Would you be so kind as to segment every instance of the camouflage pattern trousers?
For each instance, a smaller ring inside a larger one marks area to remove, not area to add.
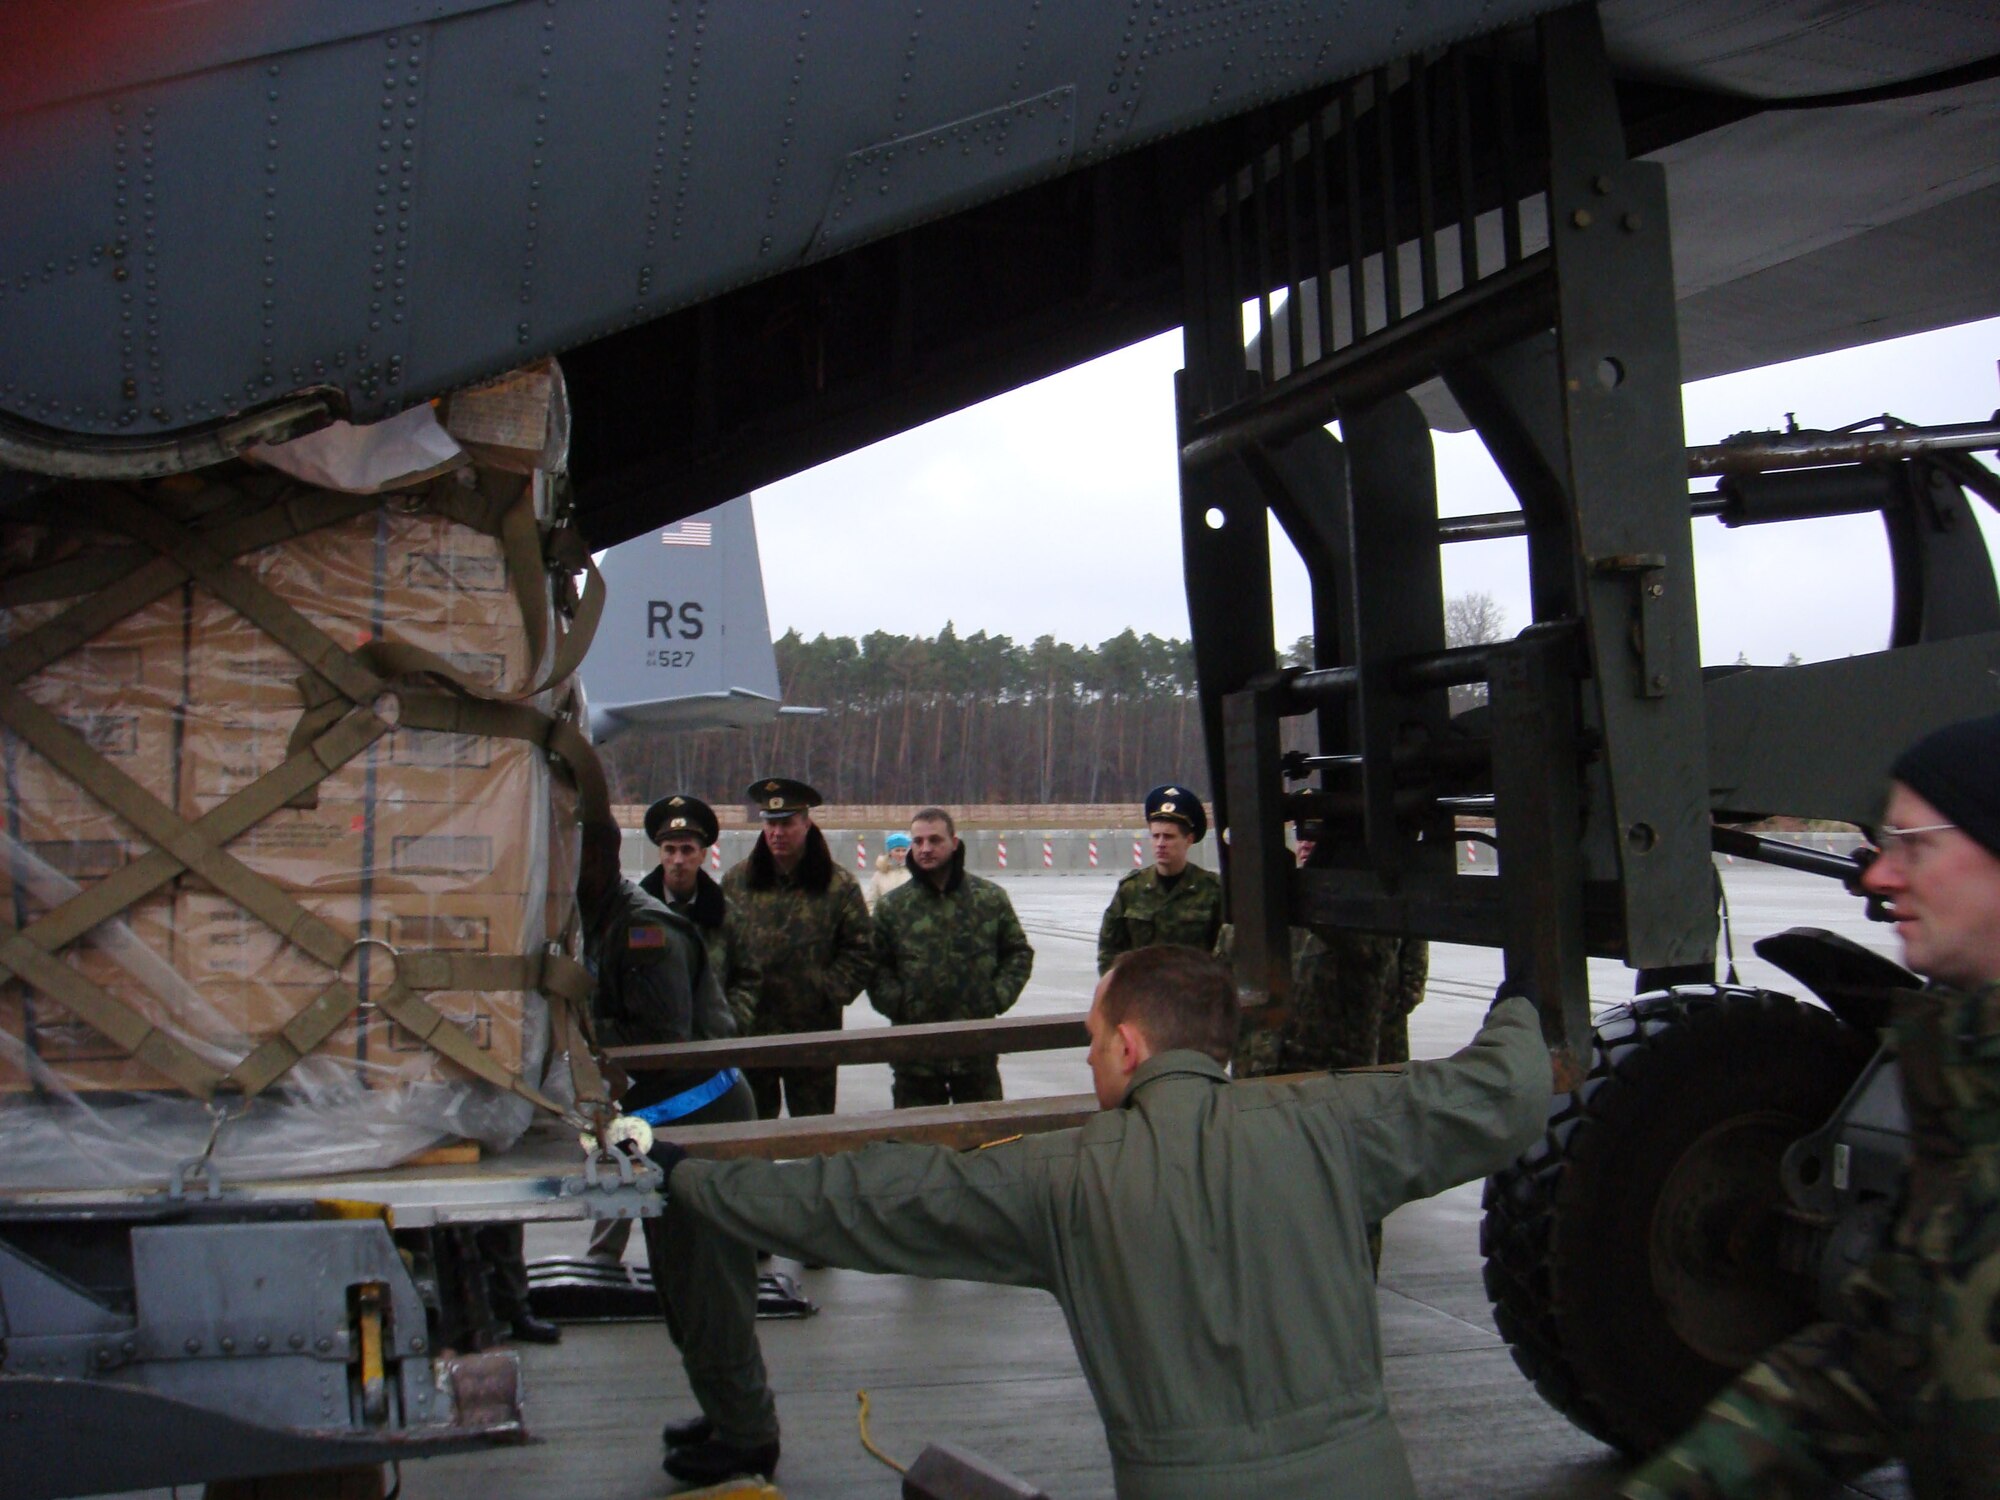
[[[1690,1429],[1628,1479],[1618,1494],[1630,1500],[1807,1500],[1894,1457],[1904,1459],[1916,1500],[1981,1500],[2000,1495],[2000,1400],[1954,1400],[1938,1392],[1926,1360],[1911,1357],[1912,1343],[1839,1323],[1820,1323],[1806,1328],[1780,1344],[1718,1396]]]

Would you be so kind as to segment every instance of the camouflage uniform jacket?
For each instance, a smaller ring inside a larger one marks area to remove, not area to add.
[[[1170,888],[1162,883],[1155,865],[1122,878],[1102,920],[1098,942],[1098,973],[1103,974],[1121,953],[1157,944],[1182,944],[1213,952],[1223,924],[1223,891],[1218,876],[1191,863]]]
[[[727,872],[721,885],[729,910],[729,941],[755,963],[759,974],[754,1009],[747,1035],[769,1035],[840,1028],[843,1010],[867,985],[870,974],[871,921],[857,880],[836,864],[825,892],[814,894],[780,871],[772,888],[756,891],[749,886],[751,862],[746,859]]]
[[[1233,1058],[1232,1071],[1240,1078],[1282,1073],[1364,1067],[1380,1062],[1379,1045],[1382,1021],[1402,1003],[1401,938],[1335,930],[1319,934],[1297,927],[1291,929],[1293,991],[1284,1023],[1275,1029],[1247,1028]],[[1230,932],[1218,949],[1226,953]]]
[[[1847,1284],[1847,1297],[1864,1322],[1886,1327],[1893,1340],[1915,1339],[1928,1367],[1923,1396],[2000,1412],[2000,981],[1970,993],[1938,985],[1898,995],[1893,1028],[1913,1146],[1904,1201],[1889,1248]]]
[[[746,943],[734,930],[722,888],[705,870],[697,870],[695,894],[683,902],[665,891],[663,869],[657,865],[639,882],[640,888],[679,915],[689,918],[700,931],[709,965],[720,978],[738,1034],[748,1034],[755,1007],[759,972]]]
[[[584,958],[596,981],[591,1005],[595,1038],[601,1047],[671,1043],[733,1036],[737,1027],[694,924],[673,913],[628,880],[621,880],[587,921],[584,937]],[[641,1108],[701,1083],[715,1071],[711,1068],[694,1071],[649,1072],[637,1075],[621,1100],[627,1110]]]
[[[868,989],[873,1007],[895,1024],[987,1019],[1003,1014],[1016,1002],[1032,971],[1033,953],[1006,891],[993,882],[964,872],[962,844],[954,858],[943,890],[921,874],[881,898],[874,915],[874,973]],[[949,1065],[897,1064],[898,1075],[926,1076],[949,1071]]]
[[[682,1160],[671,1171],[671,1196],[736,1237],[786,1255],[852,1269],[1043,1288],[1059,1300],[1105,1429],[1120,1500],[1208,1500],[1228,1496],[1365,1496],[1372,1500],[1414,1500],[1416,1492],[1383,1391],[1379,1319],[1365,1226],[1401,1204],[1502,1168],[1544,1130],[1551,1069],[1534,1006],[1519,997],[1496,1004],[1476,1040],[1452,1058],[1413,1064],[1407,1072],[1320,1077],[1292,1084],[1230,1084],[1219,1062],[1194,1051],[1159,1052],[1139,1067],[1121,1104],[1071,1128],[968,1151],[896,1142],[790,1162]]]

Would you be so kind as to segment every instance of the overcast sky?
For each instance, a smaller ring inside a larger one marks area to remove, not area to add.
[[[1095,644],[1126,629],[1185,637],[1171,390],[1181,351],[1178,332],[1129,348],[808,471],[757,493],[755,503],[772,629],[859,636],[873,629],[929,636],[950,619],[958,629]],[[1852,517],[1730,531],[1711,519],[1694,523],[1704,661],[1819,659],[1878,649],[1886,642],[1891,597],[1880,519]],[[2000,403],[2000,319],[1691,384],[1683,395],[1688,442],[1702,445],[1746,429],[1780,428],[1791,411],[1805,427],[1835,427],[1886,411],[1924,425],[1985,420]],[[1522,541],[1454,545],[1445,551],[1445,592],[1489,591],[1503,604],[1510,633],[1529,621]],[[1515,506],[1474,434],[1436,436],[1441,510],[1453,515]],[[1310,629],[1304,568],[1275,531],[1275,630],[1282,646]],[[1987,507],[1976,503],[1990,548],[2000,531]]]

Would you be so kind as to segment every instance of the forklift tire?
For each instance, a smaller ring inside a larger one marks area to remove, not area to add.
[[[1873,1041],[1824,1010],[1771,991],[1701,985],[1683,987],[1616,1007],[1596,1022],[1591,1070],[1580,1089],[1553,1098],[1541,1142],[1486,1184],[1481,1237],[1485,1284],[1498,1328],[1518,1366],[1550,1404],[1589,1434],[1631,1455],[1649,1453],[1680,1433],[1729,1379],[1814,1316],[1812,1281],[1780,1269],[1784,1195],[1778,1170],[1786,1146],[1828,1120],[1875,1051]]]

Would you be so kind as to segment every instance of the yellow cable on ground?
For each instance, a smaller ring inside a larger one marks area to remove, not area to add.
[[[782,1492],[768,1481],[758,1477],[746,1477],[727,1480],[715,1485],[675,1491],[671,1500],[785,1500]]]
[[[866,1390],[857,1391],[858,1405],[858,1425],[861,1444],[870,1455],[900,1474],[907,1473],[907,1465],[897,1462],[875,1444],[869,1431],[870,1397]]]

